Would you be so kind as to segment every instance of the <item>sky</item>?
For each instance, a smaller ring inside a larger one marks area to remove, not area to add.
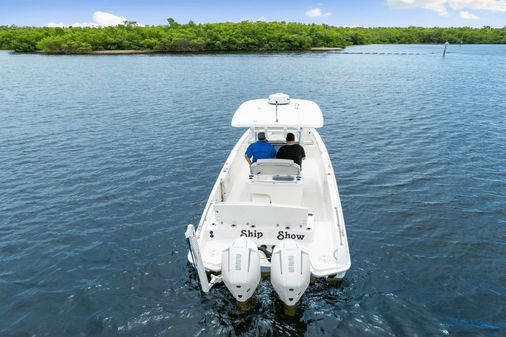
[[[481,27],[485,26],[506,27],[506,0],[344,0],[324,1],[292,0],[259,0],[255,1],[229,0],[182,0],[178,1],[166,0],[44,0],[0,0],[0,25],[37,26],[106,26],[121,23],[126,19],[145,25],[167,24],[166,18],[171,17],[182,24],[191,20],[198,23],[253,21],[282,21],[325,24],[338,26],[391,27],[421,26],[426,27],[458,27],[462,26]]]

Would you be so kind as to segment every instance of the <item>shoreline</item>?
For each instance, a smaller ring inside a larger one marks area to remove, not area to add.
[[[203,54],[210,53],[223,54],[246,53],[268,53],[291,52],[316,52],[337,51],[341,51],[346,48],[330,47],[313,47],[306,50],[295,50],[273,51],[263,51],[259,50],[243,51],[204,51],[175,51],[173,52],[149,50],[101,50],[95,51],[88,53],[84,53],[83,55],[89,54],[94,55],[118,55],[141,54]]]
[[[320,52],[333,51],[341,51],[345,49],[347,47],[342,48],[336,47],[314,47],[310,48],[310,51]]]
[[[20,52],[10,49],[0,49],[0,52],[15,54],[25,54],[48,55],[61,56],[66,55],[85,56],[87,55],[94,56],[134,55],[212,55],[257,54],[268,54],[291,53],[308,53],[341,52],[345,54],[348,47],[352,47],[372,45],[397,45],[401,46],[418,45],[444,45],[439,43],[372,43],[368,44],[352,45],[344,47],[312,47],[308,49],[280,50],[240,50],[218,51],[209,50],[189,51],[161,51],[145,49],[139,50],[132,49],[118,50],[101,50],[79,53],[51,53],[39,51],[27,52]],[[488,43],[484,44],[466,43],[453,45],[505,45],[502,43]]]
[[[15,54],[27,54],[50,55],[92,55],[107,55],[105,56],[116,55],[182,55],[227,54],[258,54],[287,53],[297,53],[320,52],[342,51],[346,48],[330,47],[313,47],[309,49],[291,50],[271,50],[267,51],[263,50],[248,50],[226,51],[214,51],[210,50],[192,51],[160,51],[144,49],[146,50],[102,50],[80,53],[51,53],[39,51],[29,52],[17,52],[14,50],[0,50],[0,51]]]
[[[94,51],[87,53],[79,54],[82,55],[120,55],[139,54],[153,54],[158,53],[158,52],[151,50],[96,50],[98,51]],[[52,54],[50,53],[43,53],[46,54]],[[72,54],[68,54],[66,55],[70,55]]]

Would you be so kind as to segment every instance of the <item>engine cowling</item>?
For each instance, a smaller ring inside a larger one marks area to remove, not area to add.
[[[309,284],[311,275],[309,254],[305,251],[292,239],[285,239],[274,248],[271,260],[271,283],[274,289],[282,301],[288,305],[295,305],[302,296]]]
[[[260,267],[260,259],[258,249],[254,242],[244,237],[240,237],[233,242],[230,247],[224,250],[222,254],[222,273],[223,281],[236,300],[243,302],[252,296],[260,281],[261,276]]]

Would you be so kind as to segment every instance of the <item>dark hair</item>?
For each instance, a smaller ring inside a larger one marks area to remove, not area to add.
[[[259,132],[257,138],[258,136],[258,140],[265,140],[266,138],[265,133],[263,132]]]
[[[288,133],[286,136],[286,141],[294,141],[295,139],[295,137],[293,133]]]

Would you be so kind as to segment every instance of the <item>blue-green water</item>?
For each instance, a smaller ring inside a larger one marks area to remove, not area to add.
[[[420,55],[367,55],[319,53],[171,56],[56,56],[0,54],[0,336],[212,336],[217,335],[244,336],[505,336],[506,328],[506,46],[450,46],[446,58],[441,57],[443,46],[361,46],[347,49],[351,52],[406,52]],[[320,130],[334,165],[347,226],[353,267],[340,285],[318,281],[309,288],[295,312],[287,313],[267,281],[262,282],[248,308],[238,307],[223,285],[203,296],[186,261],[185,224],[197,223],[217,174],[242,131],[230,127],[231,116],[241,102],[280,91],[320,103],[327,124]]]

